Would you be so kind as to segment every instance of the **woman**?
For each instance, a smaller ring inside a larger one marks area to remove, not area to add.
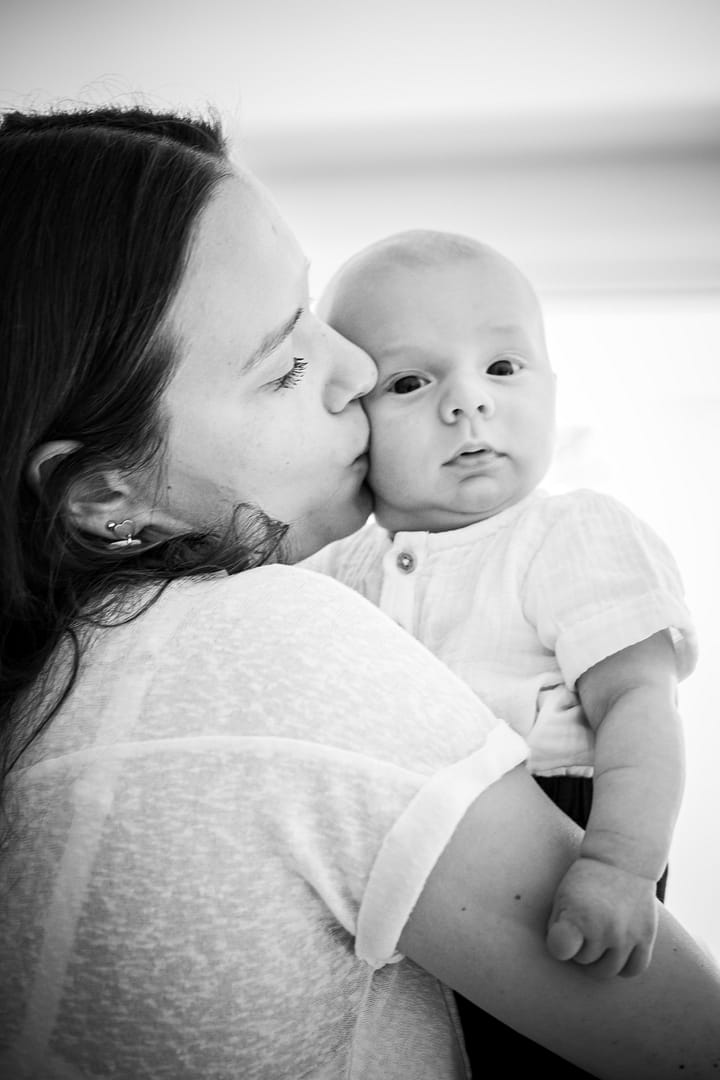
[[[554,887],[573,858],[579,836],[525,774],[524,744],[424,650],[374,609],[333,582],[287,565],[362,524],[370,508],[364,485],[367,426],[358,399],[374,382],[372,363],[308,312],[305,258],[260,184],[230,164],[215,126],[132,110],[35,117],[8,114],[0,131],[0,294],[3,303],[2,708],[5,770],[0,932],[1,1072],[10,1077],[222,1078],[447,1078],[467,1075],[450,986],[530,1037],[600,1077],[711,1076],[720,1061],[720,975],[664,910],[651,969],[637,980],[602,980],[547,956],[542,937]]]

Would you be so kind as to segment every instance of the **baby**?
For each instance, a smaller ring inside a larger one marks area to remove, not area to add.
[[[529,769],[552,799],[586,829],[579,856],[559,883],[547,928],[547,949],[559,960],[573,960],[600,976],[640,974],[649,964],[656,931],[656,893],[664,898],[664,873],[683,788],[683,742],[677,708],[677,681],[691,673],[696,661],[695,639],[677,568],[664,542],[614,498],[587,490],[552,496],[538,489],[552,458],[555,426],[555,378],[547,354],[541,310],[531,285],[509,260],[486,245],[459,235],[420,230],[397,234],[364,249],[341,268],[320,300],[317,313],[375,359],[379,381],[363,402],[371,425],[369,482],[374,494],[374,517],[359,532],[324,549],[304,564],[336,577],[374,602],[440,657],[529,742]]]

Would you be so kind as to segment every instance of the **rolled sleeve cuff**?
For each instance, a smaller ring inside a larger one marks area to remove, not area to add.
[[[419,790],[385,838],[370,874],[358,915],[355,948],[357,957],[375,968],[403,959],[396,947],[401,934],[430,874],[469,807],[482,792],[502,776],[527,758],[528,748],[524,740],[502,722],[489,732],[483,748],[434,774]]]

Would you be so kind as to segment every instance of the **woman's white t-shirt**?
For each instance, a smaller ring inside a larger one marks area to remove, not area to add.
[[[485,788],[526,757],[526,744],[433,656],[368,602],[328,578],[297,568],[274,566],[227,577],[173,583],[146,612],[122,626],[94,632],[69,699],[13,772],[7,800],[9,838],[0,865],[0,1075],[17,1080],[151,1080],[337,1080],[444,1080],[467,1075],[451,993],[396,951],[398,938],[430,872],[466,809]]]

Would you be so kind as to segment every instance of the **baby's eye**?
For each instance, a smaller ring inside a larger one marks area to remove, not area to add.
[[[487,369],[488,374],[496,376],[507,376],[515,374],[520,368],[520,364],[515,359],[504,357],[491,363]]]
[[[421,388],[428,383],[428,380],[422,376],[414,374],[409,374],[401,376],[391,383],[388,387],[389,392],[397,394],[409,394]]]

